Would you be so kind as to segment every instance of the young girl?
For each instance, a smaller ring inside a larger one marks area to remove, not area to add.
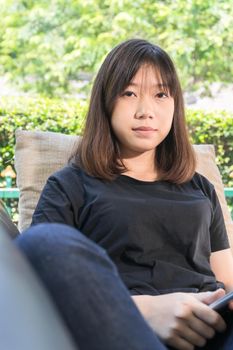
[[[179,81],[173,63],[165,51],[147,41],[135,39],[121,43],[108,54],[97,75],[93,88],[83,137],[73,158],[67,166],[50,177],[42,193],[33,217],[32,225],[43,223],[59,223],[67,225],[41,225],[30,228],[32,232],[22,236],[18,243],[30,259],[53,296],[80,349],[163,349],[163,345],[156,339],[155,332],[165,344],[177,349],[194,349],[195,345],[211,349],[232,349],[233,339],[225,333],[222,337],[217,333],[225,330],[226,324],[221,316],[207,306],[228,291],[233,290],[233,263],[221,209],[213,186],[207,179],[195,172],[195,156],[186,131],[183,99]]]

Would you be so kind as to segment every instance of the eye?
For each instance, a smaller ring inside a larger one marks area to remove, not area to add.
[[[126,91],[122,93],[122,96],[128,96],[126,97],[136,96],[134,92],[130,91]]]
[[[156,94],[156,97],[161,98],[159,99],[163,98],[167,98],[168,96],[168,94],[164,92],[160,92]]]

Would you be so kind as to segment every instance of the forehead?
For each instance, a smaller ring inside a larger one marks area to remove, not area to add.
[[[164,85],[166,83],[162,81],[162,80],[160,72],[158,68],[150,64],[143,64],[138,70],[130,82],[129,85],[133,85],[143,87],[141,86],[148,87],[160,85]]]

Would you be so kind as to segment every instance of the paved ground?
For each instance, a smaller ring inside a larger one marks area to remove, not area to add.
[[[201,109],[213,111],[216,110],[225,110],[231,112],[233,112],[233,84],[230,84],[224,85],[220,83],[213,83],[210,88],[211,92],[211,97],[205,97],[201,96],[202,92],[202,91],[197,92],[194,94],[185,94],[185,98],[186,106],[196,109]]]

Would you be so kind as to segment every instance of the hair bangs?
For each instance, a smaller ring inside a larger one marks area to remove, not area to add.
[[[145,65],[145,63],[153,67],[156,75],[156,77],[159,83],[163,88],[163,92],[168,93],[173,97],[177,94],[178,86],[178,79],[175,68],[171,60],[167,54],[160,48],[155,47],[149,52],[149,54],[145,56],[144,63]]]
[[[116,99],[125,89],[131,82],[139,69],[144,65],[149,65],[153,67],[155,71],[156,77],[164,92],[167,93],[173,97],[177,94],[178,88],[178,79],[174,65],[167,53],[159,47],[139,40],[138,43],[140,45],[135,44],[133,39],[130,43],[135,45],[128,45],[121,54],[121,59],[114,63],[114,69],[111,73],[111,77],[113,78],[112,92],[116,92],[109,99],[110,103],[109,107],[111,107],[109,111],[110,115],[111,115],[114,105]],[[123,48],[120,46],[119,50]],[[117,52],[118,47],[116,49]]]

